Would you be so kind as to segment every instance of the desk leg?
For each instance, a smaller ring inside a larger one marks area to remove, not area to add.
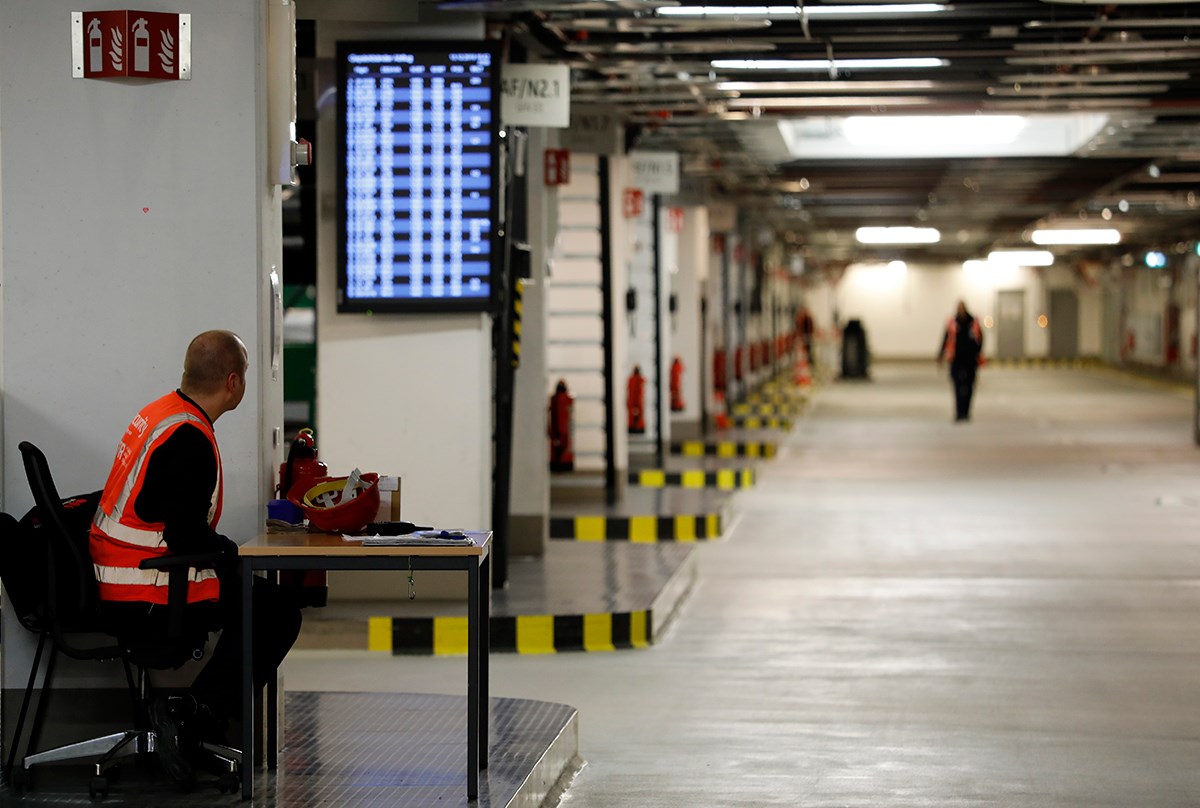
[[[252,798],[254,773],[254,700],[252,667],[253,653],[253,599],[252,590],[254,573],[250,560],[245,558],[242,567],[242,729],[242,800],[248,800]]]
[[[468,714],[467,741],[467,798],[472,801],[478,797],[480,721],[480,652],[482,648],[480,629],[481,605],[480,564],[472,563],[468,569],[468,675],[467,710]]]
[[[266,731],[267,735],[266,765],[269,770],[276,770],[278,763],[279,729],[278,702],[279,696],[278,691],[279,673],[277,668],[268,679],[265,710],[267,725]],[[279,574],[277,570],[271,570],[267,574],[269,580],[274,584],[278,583]]]
[[[480,631],[479,645],[480,695],[478,708],[479,720],[480,769],[487,769],[489,761],[489,686],[490,622],[490,604],[492,588],[491,575],[490,554],[483,557],[480,566],[481,587],[479,615]]]

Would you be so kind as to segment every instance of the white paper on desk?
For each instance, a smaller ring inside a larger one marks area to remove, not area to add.
[[[452,530],[442,531],[438,529],[428,531],[418,531],[411,534],[392,536],[375,535],[361,536],[343,535],[345,541],[359,541],[365,546],[474,546],[475,539],[464,531]],[[451,534],[443,537],[443,533]]]

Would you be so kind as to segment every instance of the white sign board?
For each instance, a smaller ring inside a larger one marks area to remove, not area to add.
[[[624,121],[617,109],[594,105],[574,105],[571,110],[570,127],[561,136],[562,145],[574,152],[614,156],[624,153]]]
[[[731,232],[737,229],[737,210],[733,205],[721,202],[711,202],[709,206],[709,227],[712,232]]]
[[[508,125],[565,128],[570,125],[570,68],[564,65],[518,64],[504,64],[501,69],[501,122]]]
[[[630,155],[632,167],[632,183],[647,193],[675,194],[679,192],[680,175],[679,154],[674,152],[633,151]]]

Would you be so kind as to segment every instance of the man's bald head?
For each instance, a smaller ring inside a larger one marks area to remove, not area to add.
[[[185,365],[180,387],[183,392],[192,397],[215,394],[224,389],[231,373],[235,374],[244,381],[244,376],[248,368],[248,353],[242,340],[231,331],[211,330],[197,335],[188,346],[185,358]]]

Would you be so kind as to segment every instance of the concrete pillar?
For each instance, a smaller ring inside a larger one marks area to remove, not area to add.
[[[27,439],[42,447],[63,495],[102,487],[119,437],[140,406],[178,386],[186,345],[199,331],[222,327],[240,333],[251,353],[247,392],[239,409],[222,417],[215,428],[224,459],[225,498],[220,530],[239,540],[260,532],[280,453],[273,439],[282,422],[282,379],[272,369],[271,271],[281,268],[280,189],[268,180],[266,109],[266,2],[207,0],[192,19],[192,79],[182,81],[72,79],[71,15],[80,5],[66,0],[0,0],[0,247],[4,456],[3,507],[18,517],[32,505],[16,444]],[[32,635],[19,628],[8,609],[4,610],[3,687],[23,688],[32,657]],[[106,687],[120,680],[110,668],[62,660],[57,683],[62,688]],[[4,709],[5,731],[15,712]]]

